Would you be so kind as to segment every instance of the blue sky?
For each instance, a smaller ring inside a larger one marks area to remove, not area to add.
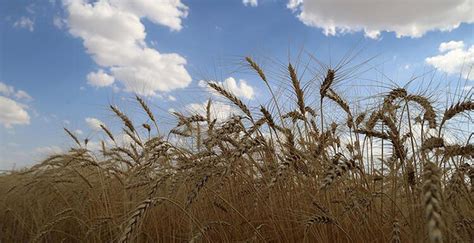
[[[33,164],[48,154],[64,150],[72,144],[61,128],[66,127],[75,132],[81,139],[88,138],[94,143],[103,138],[97,126],[103,122],[113,129],[120,129],[120,124],[107,108],[109,104],[115,104],[135,119],[145,121],[144,115],[133,100],[134,93],[143,96],[151,105],[163,127],[170,127],[175,121],[168,111],[199,112],[204,102],[213,94],[203,87],[201,80],[215,80],[235,93],[251,106],[268,102],[269,97],[262,82],[244,66],[243,57],[251,55],[268,71],[274,86],[281,86],[283,81],[279,77],[283,70],[279,64],[286,65],[287,61],[308,60],[307,52],[312,54],[325,63],[335,62],[351,50],[363,50],[355,59],[359,62],[376,56],[366,67],[373,68],[364,78],[386,82],[384,75],[402,86],[413,76],[435,70],[439,81],[463,80],[463,90],[471,89],[474,76],[468,74],[474,63],[473,2],[468,0],[440,1],[412,1],[410,5],[394,1],[380,1],[380,5],[363,0],[356,6],[349,0],[324,1],[314,0],[202,0],[198,1],[174,0],[102,0],[96,1],[74,0],[14,0],[0,0],[0,169],[11,169]],[[229,114],[234,110],[229,104],[217,100],[215,113]],[[303,57],[297,57],[299,50],[304,50]],[[361,84],[371,81],[360,78]]]

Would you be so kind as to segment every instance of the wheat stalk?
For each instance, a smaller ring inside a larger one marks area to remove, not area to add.
[[[133,233],[137,231],[139,226],[140,222],[149,208],[151,207],[151,205],[155,203],[155,200],[148,198],[143,201],[134,209],[129,218],[126,222],[120,238],[119,238],[118,242],[123,243],[129,242],[132,241],[132,237]]]
[[[430,162],[426,162],[424,166],[424,173],[423,196],[423,200],[425,213],[425,217],[429,235],[429,238],[432,243],[438,243],[443,242],[441,229],[443,225],[443,219],[441,215],[441,201],[440,174],[440,170],[434,163]]]
[[[131,132],[134,132],[135,130],[135,129],[130,119],[116,107],[111,105],[110,107],[113,112],[123,121],[126,127],[130,129]]]
[[[304,117],[306,110],[306,108],[304,100],[304,93],[300,86],[300,81],[299,81],[297,76],[296,71],[290,62],[288,65],[288,69],[290,76],[290,78],[292,82],[293,88],[295,92],[297,100],[297,104],[299,108],[300,112],[303,116]]]
[[[81,144],[76,136],[70,131],[66,128],[63,129],[66,131],[66,132],[76,143],[77,144],[80,146],[81,146]]]
[[[401,243],[400,232],[400,226],[398,220],[394,220],[393,224],[392,231],[391,243]]]
[[[209,82],[208,84],[209,86],[220,94],[228,99],[238,107],[250,118],[252,118],[250,111],[246,105],[239,99],[234,95],[217,84],[212,82]]]
[[[472,101],[467,101],[463,102],[459,102],[455,104],[450,106],[449,108],[445,110],[440,126],[440,130],[447,121],[451,119],[458,114],[468,111],[470,111],[474,110],[474,102]]]

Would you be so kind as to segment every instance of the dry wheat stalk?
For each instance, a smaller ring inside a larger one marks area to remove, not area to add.
[[[123,121],[126,127],[130,129],[131,132],[134,132],[135,130],[135,129],[130,119],[116,107],[111,105],[110,107],[113,112]]]
[[[422,151],[435,149],[436,148],[444,147],[444,142],[443,138],[435,137],[431,137],[427,139],[426,139],[422,145],[421,150],[422,148]]]
[[[134,142],[142,147],[143,147],[143,145],[139,138],[137,138],[135,134],[134,134],[128,130],[127,129],[123,129],[124,133],[134,141]]]
[[[407,96],[407,91],[403,88],[394,88],[396,89],[392,89],[386,96],[384,100],[384,106],[392,105],[394,100],[398,98],[403,98]]]
[[[327,216],[321,215],[314,215],[309,219],[307,220],[305,225],[305,229],[307,229],[313,225],[316,224],[330,224],[334,222],[335,221],[331,218]]]
[[[250,118],[252,117],[250,111],[246,105],[238,98],[234,95],[217,84],[212,82],[209,82],[208,85],[213,89],[223,96],[228,99],[238,107]]]
[[[441,120],[440,129],[441,129],[445,123],[446,122],[451,119],[458,114],[468,111],[470,111],[474,110],[474,102],[472,101],[466,101],[464,102],[459,102],[455,104],[450,106],[449,108],[445,110],[442,121]]]
[[[64,129],[69,136],[80,146],[81,146],[81,145],[77,137],[70,131],[66,128],[64,128]]]
[[[143,122],[142,127],[147,130],[148,133],[152,132],[151,131],[151,126],[149,124],[145,123],[144,124]]]
[[[383,132],[374,131],[372,130],[359,129],[354,131],[357,133],[363,134],[370,137],[374,137],[382,139],[389,139],[389,135]]]
[[[101,124],[100,125],[101,129],[104,131],[113,142],[116,142],[114,137],[112,133],[110,131],[105,125]]]
[[[208,99],[208,101],[206,105],[206,121],[208,125],[209,127],[212,121],[211,116],[211,110],[212,100],[210,99]]]
[[[474,158],[474,144],[469,144],[464,146],[460,145],[451,145],[445,146],[444,155],[449,158],[450,157],[456,156],[460,156],[468,158]]]
[[[312,108],[308,106],[306,106],[305,109],[305,111],[314,117],[318,116],[317,115],[316,111]]]
[[[39,242],[44,236],[51,232],[51,230],[54,226],[63,221],[67,219],[71,218],[71,216],[64,216],[62,217],[56,218],[56,219],[42,226],[41,229],[38,234],[37,233],[30,242],[35,243],[35,242]]]
[[[322,100],[325,97],[328,90],[334,81],[335,77],[335,71],[331,69],[328,69],[327,72],[326,76],[324,79],[320,88],[320,94]]]
[[[433,107],[428,99],[420,95],[407,95],[404,99],[418,103],[425,111],[423,119],[427,121],[428,121],[429,127],[432,128],[436,128],[436,114]]]
[[[205,175],[196,183],[195,187],[192,190],[188,195],[186,203],[185,208],[189,208],[189,207],[193,202],[197,196],[199,192],[204,186],[205,184],[208,180],[210,176],[209,175]]]
[[[357,116],[355,120],[355,122],[356,126],[359,126],[364,120],[367,113],[365,112],[363,112],[358,115]]]
[[[392,143],[395,150],[395,155],[396,153],[397,157],[403,161],[406,157],[406,151],[404,146],[400,138],[400,135],[398,129],[395,124],[395,123],[391,117],[384,115],[381,116],[381,117],[384,123],[389,129],[389,137]]]
[[[261,106],[261,111],[264,116],[265,119],[267,123],[271,128],[275,129],[276,126],[272,116],[270,112],[263,106]]]
[[[365,125],[367,131],[368,130],[373,130],[376,125],[378,120],[381,119],[381,118],[383,114],[383,110],[377,110],[373,112],[372,112],[367,121]]]
[[[399,243],[401,242],[400,235],[400,226],[398,220],[395,219],[393,223],[392,232],[391,243]]]
[[[265,75],[263,71],[258,64],[251,59],[251,57],[247,57],[245,58],[248,63],[251,67],[253,69],[257,72],[260,77],[264,82],[268,82]]]
[[[157,129],[158,128],[156,119],[151,111],[151,110],[148,106],[144,100],[137,95],[136,98],[139,103],[143,109],[147,114],[148,116],[155,125]]]
[[[330,88],[328,88],[326,95],[326,97],[332,100],[338,104],[348,115],[352,116],[350,110],[348,103],[344,100],[334,91]]]
[[[302,89],[301,90],[300,82],[298,79],[297,74],[293,66],[292,66],[290,62],[288,65],[288,69],[292,83],[294,91],[296,95],[297,100],[297,104],[299,108],[300,113],[304,116],[306,111],[305,107],[304,98],[304,93]]]
[[[125,226],[119,239],[118,242],[123,243],[124,243],[132,241],[132,237],[133,233],[137,231],[141,220],[144,216],[146,212],[154,202],[155,201],[151,199],[147,199],[143,201],[134,209],[134,210],[129,218],[126,222]]]
[[[347,171],[351,169],[355,166],[353,160],[347,160],[341,153],[337,153],[332,159],[332,163],[330,167],[326,172],[326,174],[321,184],[320,189],[326,189],[333,184],[334,181],[336,177],[341,176]]]
[[[441,231],[443,224],[443,219],[441,215],[442,210],[441,205],[442,197],[441,199],[440,176],[440,170],[434,163],[430,162],[426,162],[424,166],[424,173],[423,196],[423,200],[425,213],[425,217],[429,235],[429,238],[432,243],[438,243],[443,242],[442,231]]]
[[[215,224],[229,226],[231,225],[227,222],[221,221],[214,221],[205,225],[201,230],[197,231],[189,241],[189,243],[193,243],[198,241],[203,235],[205,233],[213,227],[213,225],[217,225]]]
[[[298,120],[303,120],[304,122],[305,118],[304,115],[302,115],[299,111],[295,110],[293,111],[291,111],[287,113],[282,116],[283,119],[290,118],[291,118],[293,122],[296,122]]]

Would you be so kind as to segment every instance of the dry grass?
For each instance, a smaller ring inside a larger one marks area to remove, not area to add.
[[[77,145],[66,153],[53,156],[32,168],[0,174],[0,242],[292,242],[474,242],[474,230],[474,169],[473,164],[474,148],[470,141],[448,141],[445,137],[455,117],[468,114],[473,110],[471,94],[441,112],[436,113],[437,104],[426,97],[397,87],[380,98],[380,106],[361,113],[356,112],[352,103],[341,96],[333,85],[339,74],[333,69],[325,70],[317,99],[337,103],[336,111],[325,108],[325,112],[340,113],[343,120],[334,120],[320,108],[306,104],[308,96],[295,67],[289,63],[286,71],[295,102],[289,111],[287,104],[280,105],[270,89],[278,114],[272,114],[268,105],[253,109],[227,90],[212,82],[208,85],[241,110],[245,117],[236,115],[224,121],[218,121],[211,116],[212,101],[208,102],[206,115],[176,113],[177,124],[166,137],[158,131],[158,121],[143,99],[137,97],[138,102],[155,126],[143,124],[148,136],[144,136],[127,115],[114,106],[109,107],[124,124],[124,134],[130,137],[131,143],[121,144],[106,126],[101,126],[110,143],[103,143],[101,151],[91,151],[66,129]],[[246,58],[247,63],[270,88],[268,76],[251,58]],[[184,139],[189,146],[178,146],[168,137]]]

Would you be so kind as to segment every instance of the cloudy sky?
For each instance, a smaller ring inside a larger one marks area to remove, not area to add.
[[[204,84],[203,80],[213,80],[226,87],[250,105],[267,102],[268,95],[263,84],[245,66],[241,58],[250,55],[278,78],[282,63],[300,60],[299,52],[314,55],[318,60],[328,64],[355,49],[362,51],[358,59],[376,57],[370,65],[380,82],[386,79],[401,85],[407,83],[411,77],[435,70],[440,80],[463,80],[464,89],[472,89],[474,75],[469,74],[474,62],[474,2],[470,0],[359,0],[149,0],[0,0],[0,169],[10,169],[32,164],[48,154],[63,151],[72,144],[61,128],[65,126],[82,139],[89,138],[92,147],[104,136],[99,132],[102,122],[113,129],[120,129],[120,124],[106,107],[111,104],[117,104],[133,118],[144,119],[143,113],[133,100],[134,93],[144,97],[151,105],[163,127],[171,126],[174,120],[169,111],[203,112],[206,99],[214,95]],[[229,104],[217,100],[214,105],[217,117],[226,116],[235,110]]]

